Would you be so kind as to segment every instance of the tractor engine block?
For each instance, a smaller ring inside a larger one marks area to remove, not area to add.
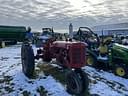
[[[70,68],[80,68],[84,66],[85,66],[86,62],[86,46],[87,44],[81,42],[65,41],[55,41],[53,42],[49,42],[48,44],[48,42],[44,45],[43,49],[41,49],[37,50],[36,60],[37,59],[42,58],[44,61],[49,62],[53,59],[57,59],[55,60],[57,61],[59,65]]]

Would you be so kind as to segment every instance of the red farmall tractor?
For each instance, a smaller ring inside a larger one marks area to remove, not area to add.
[[[47,41],[45,37],[45,43],[42,44],[42,48],[38,49],[35,57],[34,54],[33,50],[31,46],[28,42],[24,42],[22,45],[21,52],[22,64],[22,68],[23,72],[27,77],[31,78],[33,76],[35,65],[34,61],[35,61],[36,58],[37,60],[41,58],[42,60],[46,62],[50,62],[52,59],[56,59],[56,62],[57,60],[59,66],[61,66],[63,70],[66,70],[66,74],[65,76],[67,88],[68,91],[73,94],[80,94],[85,92],[88,88],[89,83],[88,78],[86,74],[82,69],[86,64],[85,65],[86,53],[86,44],[81,42],[67,41],[56,41],[52,39],[54,38],[48,38]]]

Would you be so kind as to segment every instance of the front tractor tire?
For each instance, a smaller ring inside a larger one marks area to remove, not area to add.
[[[89,85],[89,81],[87,75],[86,76],[85,72],[81,71],[75,71],[77,70],[73,71],[69,71],[66,76],[67,90],[70,94],[80,95],[84,94],[87,90]]]
[[[34,53],[32,47],[33,46],[29,46],[31,45],[27,42],[25,42],[22,44],[21,51],[21,55],[22,69],[23,73],[29,78],[32,78],[34,72],[35,66],[34,57]]]
[[[88,66],[95,67],[96,67],[96,62],[97,64],[96,59],[96,58],[90,54],[88,54],[86,58],[86,62],[85,62]]]

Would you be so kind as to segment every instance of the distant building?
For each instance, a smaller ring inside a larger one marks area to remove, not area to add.
[[[120,24],[115,24],[103,25],[95,26],[91,28],[93,31],[99,35],[103,35],[101,34],[106,35],[119,35],[117,34],[122,35],[128,35],[128,23],[118,23]]]

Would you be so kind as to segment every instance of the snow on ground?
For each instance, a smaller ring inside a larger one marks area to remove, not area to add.
[[[90,85],[90,89],[89,89],[92,95],[93,94],[97,94],[101,96],[128,96],[128,79],[126,79],[116,76],[112,73],[105,72],[101,70],[97,70],[93,68],[86,66],[84,69],[86,73],[87,73],[89,77],[92,82]]]
[[[16,46],[7,47],[2,49],[0,49],[0,96],[16,96],[23,95],[21,94],[25,91],[27,91],[31,93],[31,96],[40,96],[37,90],[40,86],[42,86],[48,91],[47,95],[48,94],[52,96],[59,96],[61,95],[66,96],[70,96],[65,90],[65,88],[58,82],[50,76],[46,77],[42,74],[38,77],[40,78],[32,79],[28,79],[27,76],[26,78],[22,72],[22,67],[20,57],[20,53],[21,47],[20,45],[16,45]],[[8,78],[7,80],[4,78]],[[6,81],[3,81],[4,80]]]
[[[22,72],[22,67],[20,58],[22,57],[20,55],[21,45],[14,45],[16,46],[12,46],[0,49],[0,96],[24,96],[22,95],[26,92],[29,92],[30,96],[40,96],[39,92],[37,90],[42,87],[46,89],[44,90],[47,91],[47,96],[71,96],[71,95],[67,93],[65,88],[61,83],[56,80],[51,76],[47,76],[47,78],[43,73],[43,72],[39,74],[39,76],[33,79],[28,79],[27,76],[26,78]],[[102,71],[86,66],[82,69],[87,73],[90,80],[90,84],[89,89],[90,94],[96,94],[100,96],[128,96],[128,79],[125,79],[114,75],[114,74]]]

